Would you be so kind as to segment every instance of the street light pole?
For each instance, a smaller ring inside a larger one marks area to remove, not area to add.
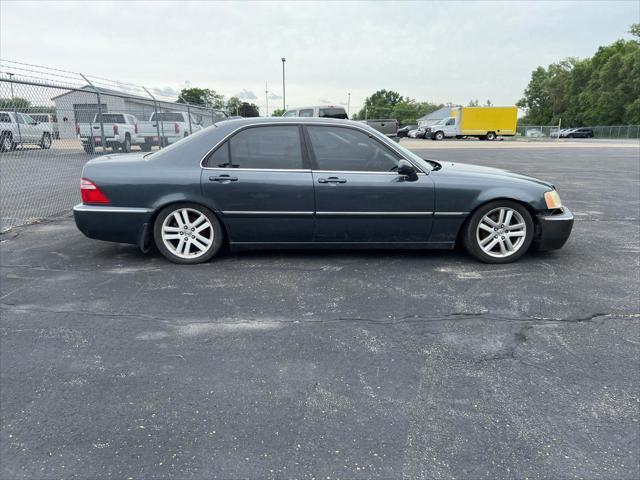
[[[347,110],[348,116],[350,119],[350,98],[351,94],[349,91],[348,96],[348,103],[347,108],[348,106]]]
[[[268,118],[269,114],[268,97],[268,84],[269,83],[265,82],[265,91],[266,109],[266,115]]]
[[[281,58],[282,62],[282,72],[283,92],[283,110],[286,110],[286,105],[285,86],[285,65],[286,59],[287,58],[283,57]]]

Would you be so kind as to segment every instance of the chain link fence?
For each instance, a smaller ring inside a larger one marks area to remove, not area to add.
[[[172,144],[203,128],[226,118],[226,113],[220,110],[177,102],[157,92],[135,85],[15,62],[0,60],[0,231],[19,225],[68,213],[75,204],[79,203],[79,181],[83,165],[90,159],[98,155],[127,152],[151,152]]]
[[[616,126],[597,126],[579,127],[589,129],[594,133],[592,138],[601,139],[640,139],[640,125],[618,125]],[[561,126],[560,130],[557,125],[554,126],[517,125],[517,135],[523,137],[530,139],[553,139],[558,138],[560,132],[560,137],[563,138],[564,132],[578,127],[567,127]]]

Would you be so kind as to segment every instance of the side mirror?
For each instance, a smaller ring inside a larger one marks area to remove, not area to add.
[[[402,159],[398,162],[397,173],[400,175],[406,176],[409,181],[414,181],[418,179],[417,173],[415,167],[410,163],[406,160]]]

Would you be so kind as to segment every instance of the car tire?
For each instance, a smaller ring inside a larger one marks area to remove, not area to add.
[[[126,134],[124,141],[121,145],[121,149],[123,153],[130,153],[131,151],[131,140],[129,136],[127,135]]]
[[[5,133],[0,138],[0,151],[2,152],[6,152],[13,151],[15,148],[15,144],[13,141],[11,134]]]
[[[462,243],[469,254],[482,262],[492,264],[503,264],[515,261],[525,254],[532,244],[535,226],[532,217],[527,208],[516,202],[508,200],[497,200],[486,204],[477,209],[463,226],[462,237]]]
[[[46,150],[51,148],[52,144],[52,140],[50,134],[46,133],[42,135],[42,138],[40,144],[41,148]]]
[[[494,141],[497,137],[495,133],[496,132],[488,132],[485,138],[486,138],[487,141]]]
[[[221,223],[211,211],[205,207],[192,203],[179,203],[168,206],[159,212],[154,224],[154,238],[156,246],[163,256],[173,263],[182,264],[196,264],[206,262],[218,253],[224,242],[224,233]]]
[[[83,144],[83,148],[85,152],[86,153],[90,154],[95,152],[95,146],[92,144]]]
[[[444,139],[444,133],[441,131],[437,131],[439,132],[435,132],[435,133],[432,138],[434,139],[432,140],[440,141]]]
[[[140,145],[140,149],[144,152],[148,152],[151,151],[152,145],[148,143],[144,143]]]

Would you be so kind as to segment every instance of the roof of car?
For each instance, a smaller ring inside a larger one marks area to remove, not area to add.
[[[287,111],[299,110],[304,109],[325,108],[330,108],[346,110],[343,106],[335,105],[315,105],[313,106],[305,106],[290,108]]]
[[[332,123],[344,125],[348,125],[361,127],[367,127],[366,123],[343,119],[337,119],[321,117],[250,117],[246,118],[228,120],[224,120],[216,123],[216,125],[237,125],[239,126],[253,124],[263,124],[294,123],[311,124],[318,123]]]

